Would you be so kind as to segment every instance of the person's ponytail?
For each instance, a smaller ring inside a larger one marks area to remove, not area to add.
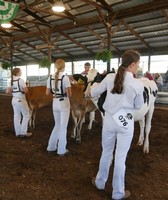
[[[125,68],[121,65],[118,69],[117,74],[116,74],[114,82],[114,86],[111,92],[114,94],[117,93],[117,94],[121,94],[123,89],[123,84],[124,76]]]
[[[57,95],[58,84],[59,72],[59,71],[56,71],[55,76],[55,99]]]
[[[113,90],[112,88],[111,93],[116,94],[114,93],[118,94],[121,94],[123,90],[124,75],[126,70],[128,70],[128,67],[134,62],[138,62],[140,58],[140,54],[137,52],[133,50],[127,50],[122,56],[122,63],[118,69],[116,76],[115,77]]]

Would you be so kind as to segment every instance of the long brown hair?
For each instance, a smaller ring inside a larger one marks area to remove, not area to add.
[[[17,76],[21,69],[19,68],[15,68],[12,70],[11,79],[11,85],[13,85],[13,76]]]
[[[136,51],[132,50],[127,50],[122,56],[122,63],[119,67],[117,73],[115,77],[114,84],[114,86],[111,92],[114,94],[117,93],[117,94],[121,94],[123,90],[123,83],[125,71],[133,62],[138,62],[140,58],[140,54]]]
[[[63,70],[62,69],[66,68],[65,67],[65,61],[62,59],[57,59],[55,63],[55,70],[56,68],[55,76],[55,96],[56,98],[56,93],[58,88],[58,84],[59,72]]]

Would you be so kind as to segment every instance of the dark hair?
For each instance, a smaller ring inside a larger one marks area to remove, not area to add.
[[[122,63],[119,67],[117,73],[115,77],[114,84],[114,86],[111,92],[114,94],[117,93],[117,94],[121,94],[123,89],[123,83],[125,70],[134,62],[136,63],[137,62],[140,60],[140,55],[137,51],[131,50],[127,50],[122,56]]]
[[[88,67],[90,67],[92,65],[88,62],[87,61],[84,65]]]
[[[112,68],[111,73],[115,73],[115,68]]]
[[[17,74],[22,70],[19,68],[15,68],[12,70],[11,79],[11,85],[13,85],[13,76],[17,76]]]

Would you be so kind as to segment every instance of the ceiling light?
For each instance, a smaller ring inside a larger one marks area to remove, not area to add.
[[[11,28],[12,24],[8,22],[7,23],[3,23],[2,22],[1,27],[6,28]]]
[[[52,6],[52,10],[56,12],[63,12],[65,9],[64,5],[62,1],[59,1],[55,2],[56,3]]]

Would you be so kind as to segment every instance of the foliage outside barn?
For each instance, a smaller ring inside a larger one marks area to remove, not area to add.
[[[50,75],[50,71],[51,61],[50,62],[49,58],[45,57],[41,60],[40,59],[39,65],[41,68],[45,68],[45,66],[48,70],[48,77]]]

